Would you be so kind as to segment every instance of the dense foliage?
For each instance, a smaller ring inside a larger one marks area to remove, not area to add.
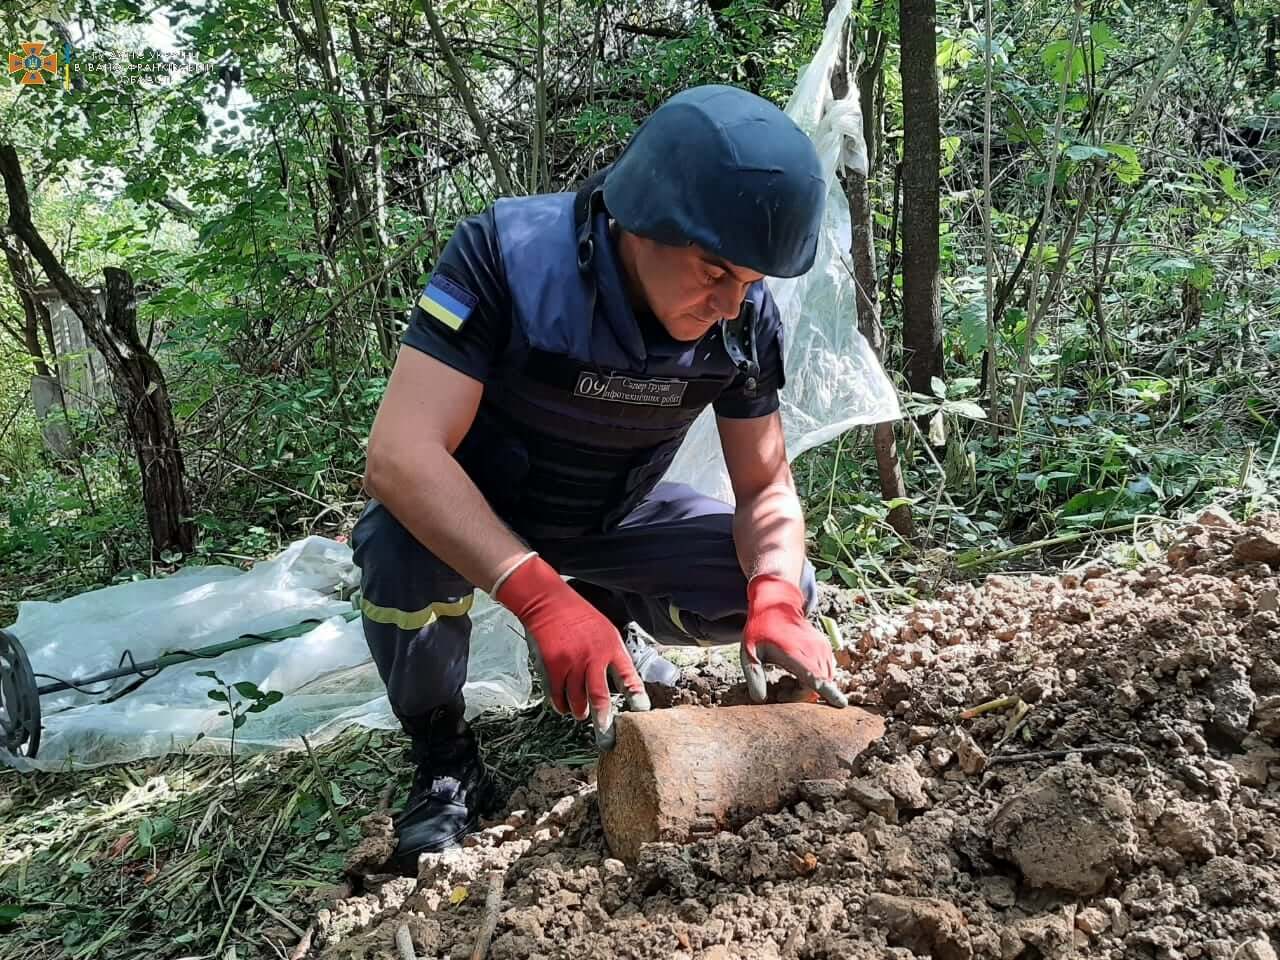
[[[645,113],[675,90],[704,81],[738,82],[782,103],[822,31],[820,3],[767,0],[697,3],[384,2],[179,0],[153,12],[133,0],[70,0],[1,10],[8,49],[38,39],[59,51],[62,73],[45,84],[0,86],[0,139],[19,148],[39,225],[73,276],[95,285],[105,265],[128,268],[141,290],[140,320],[168,377],[204,558],[249,560],[306,531],[339,532],[361,503],[362,450],[408,307],[456,220],[504,193],[564,189],[609,160]],[[901,583],[890,562],[928,581],[939,573],[937,546],[971,570],[989,553],[1170,515],[1211,498],[1255,508],[1277,477],[1280,240],[1276,204],[1280,106],[1276,2],[994,4],[989,62],[982,7],[943,1],[938,8],[937,64],[942,94],[941,285],[946,369],[919,429],[909,420],[898,430],[904,472],[921,536],[909,546],[888,529],[866,438],[853,434],[802,460],[796,473],[812,510],[816,556],[848,583]],[[13,276],[0,272],[0,622],[16,601],[151,572],[136,463],[111,400],[70,412],[76,456],[56,463],[44,448],[27,390],[40,361],[24,342]],[[890,371],[902,369],[898,171],[903,117],[896,3],[873,0],[856,9],[849,40],[871,94],[875,162],[870,179]],[[984,234],[984,154],[990,141],[990,257]],[[989,285],[996,377],[985,383]]]

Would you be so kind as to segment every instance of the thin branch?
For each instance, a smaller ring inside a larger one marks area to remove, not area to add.
[[[1180,54],[1182,48],[1203,11],[1207,0],[1198,0],[1190,12],[1177,39],[1160,64],[1155,76],[1130,117],[1131,124],[1136,122],[1146,111],[1155,95],[1162,84],[1164,76]]]
[[[245,883],[241,889],[229,912],[214,952],[215,956],[221,956],[223,947],[231,930],[232,925],[240,906],[253,884],[264,860],[277,830],[284,819],[285,809],[282,809],[273,821],[261,851],[252,868]]]
[[[302,339],[318,326],[325,324],[336,312],[358,293],[372,284],[379,283],[396,270],[429,239],[434,235],[432,231],[424,231],[414,242],[408,245],[380,271],[366,278],[344,294],[336,301],[316,320],[306,325],[303,330],[279,355],[286,356],[300,345]]]
[[[433,0],[424,0],[423,9],[432,35],[440,49],[460,98],[492,166],[495,178],[502,192],[511,196],[515,193],[504,164],[490,138],[487,125],[477,106],[468,81],[444,33],[434,8]]]
[[[1070,85],[1072,68],[1083,15],[1081,7],[1077,4],[1063,66],[1063,78],[1058,93],[1058,100],[1042,209],[1046,220],[1051,207],[1060,152],[1067,89]],[[1038,295],[1039,280],[1045,240],[1043,233],[1037,245],[1028,297],[1028,321],[1019,369],[1022,374],[1029,368],[1031,353],[1034,347],[1034,333],[1040,318],[1041,306],[1047,308],[1047,300],[1041,301]],[[1027,379],[1021,375],[1015,386],[1012,408],[1012,417],[1015,424],[1021,424]]]
[[[184,219],[191,220],[198,218],[198,212],[186,204],[174,197],[167,195],[156,201],[162,206],[169,210],[176,215]]]
[[[989,416],[994,420],[997,395],[998,366],[997,357],[997,332],[994,310],[994,272],[995,268],[992,229],[993,206],[991,194],[992,186],[991,170],[993,58],[992,0],[985,0],[985,67],[984,90],[983,167],[983,226],[985,265],[984,281],[987,341],[987,351],[985,375]]]
[[[687,38],[691,35],[686,31],[655,25],[639,25],[624,23],[618,23],[614,25],[616,30],[626,33],[662,39],[682,39]]]
[[[487,955],[491,939],[495,931],[498,920],[504,885],[504,873],[499,870],[491,870],[489,874],[489,886],[484,907],[483,917],[476,941],[470,954],[470,960],[483,960]]]

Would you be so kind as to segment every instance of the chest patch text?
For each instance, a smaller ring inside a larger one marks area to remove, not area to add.
[[[679,406],[682,402],[689,381],[674,379],[645,379],[616,374],[602,374],[592,371],[583,371],[578,374],[573,395],[594,400],[663,407]]]

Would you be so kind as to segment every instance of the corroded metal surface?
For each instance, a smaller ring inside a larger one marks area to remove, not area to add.
[[[607,841],[615,857],[633,862],[642,843],[655,840],[685,842],[738,826],[755,816],[780,809],[793,795],[800,780],[844,777],[852,760],[884,731],[882,718],[854,707],[839,709],[807,702],[710,708],[687,707],[619,715],[616,748],[602,756],[598,769],[599,804]]]

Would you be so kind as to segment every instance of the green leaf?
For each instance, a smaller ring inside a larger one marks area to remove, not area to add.
[[[155,846],[156,842],[175,833],[174,821],[167,817],[156,817],[154,818],[145,818],[139,822],[137,834],[137,843],[143,849],[149,849]]]
[[[221,680],[213,670],[206,670],[204,671],[197,671],[195,675],[199,677],[203,677],[211,679],[221,684]]]
[[[1064,504],[1059,512],[1065,517],[1075,516],[1105,510],[1114,503],[1119,493],[1116,489],[1096,491],[1085,491],[1073,497]]]
[[[1198,262],[1189,274],[1188,277],[1189,282],[1196,288],[1202,291],[1208,289],[1213,280],[1213,270],[1211,266],[1203,262]]]
[[[1090,27],[1090,34],[1095,47],[1103,49],[1113,49],[1118,47],[1119,43],[1115,38],[1108,24],[1102,21],[1094,22]]]
[[[985,300],[980,299],[964,303],[960,308],[959,339],[966,356],[976,356],[986,347],[987,337]]]
[[[1106,149],[1086,144],[1076,144],[1066,148],[1065,155],[1070,159],[1080,161],[1094,159],[1108,159],[1109,153]]]
[[[1195,269],[1195,265],[1188,258],[1175,256],[1163,258],[1152,264],[1151,269],[1155,275],[1167,278],[1176,278],[1186,276]]]
[[[1042,54],[1042,60],[1051,77],[1056,83],[1071,82],[1083,74],[1085,69],[1084,54],[1077,45],[1073,50],[1069,40],[1060,40],[1047,45]],[[1068,62],[1068,50],[1073,54]]]
[[[220,702],[228,702],[228,698],[225,692],[221,690],[212,689],[207,692],[207,695],[209,699]]]
[[[0,903],[0,926],[5,926],[10,924],[25,912],[24,908],[16,904]]]
[[[247,681],[240,681],[233,685],[234,689],[243,697],[256,700],[261,698],[263,695],[254,683]]]
[[[1138,157],[1136,149],[1129,145],[1114,143],[1106,143],[1102,145],[1105,151],[1122,160],[1126,163],[1137,164],[1139,163]]]
[[[1127,184],[1132,184],[1141,178],[1143,170],[1136,149],[1128,145],[1113,143],[1107,143],[1103,145],[1104,149],[1117,160],[1112,166],[1112,170],[1118,179]]]
[[[233,729],[238,729],[246,723],[248,719],[247,715],[242,713],[236,716],[233,721]]]
[[[341,792],[336,782],[330,781],[329,785],[330,789],[330,793],[335,805],[340,807],[346,804],[347,800]]]
[[[1236,182],[1236,172],[1233,166],[1221,162],[1217,167],[1217,176],[1224,191],[1230,198],[1239,201],[1244,201],[1246,197],[1245,193]]]
[[[953,400],[945,402],[943,409],[951,413],[970,419],[982,420],[986,419],[986,413],[980,405],[970,400]]]
[[[931,388],[934,395],[941,399],[945,399],[947,394],[946,391],[946,386],[943,380],[936,376],[931,377]]]
[[[265,711],[272,705],[279,702],[283,699],[283,694],[278,691],[269,691],[258,698],[252,705],[247,708],[247,712],[258,713]]]

